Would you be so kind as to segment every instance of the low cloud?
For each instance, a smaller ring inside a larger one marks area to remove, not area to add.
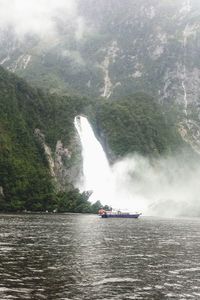
[[[77,39],[82,37],[85,25],[84,20],[81,16],[78,15],[78,10],[76,0],[42,0],[38,1],[32,0],[11,0],[7,1],[3,0],[0,0],[0,28],[3,30],[9,27],[13,28],[15,32],[19,37],[23,37],[27,34],[34,34],[38,35],[42,37],[54,35],[58,33],[58,23],[60,22],[64,24],[68,23],[71,30],[73,30]]]

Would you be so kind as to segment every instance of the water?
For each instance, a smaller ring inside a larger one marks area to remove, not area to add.
[[[102,146],[95,136],[92,128],[86,117],[80,116],[76,117],[74,122],[81,141],[82,148],[83,170],[84,179],[78,187],[83,191],[88,190],[93,192],[89,201],[94,202],[100,200],[102,204],[109,205],[115,209],[129,210],[134,212],[140,210],[144,213],[146,208],[140,196],[135,197],[135,194],[133,190],[133,180],[127,176],[130,167],[125,166],[125,169],[119,162],[111,167]],[[131,171],[135,170],[133,164],[131,164]]]
[[[93,191],[90,201],[94,202],[98,200],[105,202],[105,199],[109,199],[107,204],[111,204],[113,197],[114,199],[113,191],[114,193],[112,174],[107,158],[102,146],[95,136],[92,128],[86,117],[80,116],[75,118],[75,126],[79,135],[82,146],[83,167],[83,171],[84,177],[83,186],[79,186],[81,190],[89,190]]]
[[[93,190],[92,197],[89,199],[93,202],[100,200],[102,204],[106,204],[111,206],[116,209],[133,212],[139,211],[146,215],[154,215],[166,217],[189,215],[194,216],[198,215],[199,207],[196,200],[199,196],[200,190],[199,180],[200,174],[199,164],[193,158],[189,158],[188,154],[178,153],[171,156],[166,156],[155,159],[150,159],[134,153],[120,159],[110,166],[105,153],[101,145],[95,136],[93,130],[86,117],[81,116],[75,119],[75,125],[81,139],[83,161],[84,185],[80,188],[83,190]]]
[[[100,219],[95,215],[72,215],[0,215],[0,299],[34,299],[63,300],[69,299],[78,300],[111,299],[200,299],[200,219],[171,219],[143,218],[138,220],[124,219]]]

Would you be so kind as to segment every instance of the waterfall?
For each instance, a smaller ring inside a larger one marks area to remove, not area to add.
[[[82,190],[89,190],[94,191],[89,199],[93,202],[99,200],[103,203],[109,204],[113,201],[110,200],[113,199],[113,183],[112,172],[110,167],[105,153],[102,146],[95,136],[92,128],[86,117],[82,116],[77,116],[74,121],[76,129],[79,135],[82,147],[83,169],[83,173],[84,177],[83,186],[79,188]]]
[[[96,137],[91,126],[86,117],[82,116],[75,117],[74,123],[81,141],[82,148],[83,168],[84,180],[83,185],[78,187],[83,191],[90,190],[94,191],[89,201],[93,202],[100,200],[103,205],[107,204],[111,206],[115,209],[128,210],[133,212],[140,211],[143,215],[174,216],[184,213],[188,213],[188,206],[194,213],[196,208],[196,201],[199,191],[199,184],[198,180],[200,172],[199,166],[193,165],[194,162],[189,160],[180,168],[180,163],[186,158],[178,155],[174,157],[162,157],[152,160],[135,153],[122,158],[110,166],[102,146]],[[187,180],[187,186],[185,183]]]
[[[83,182],[79,187],[80,191],[88,190],[93,192],[90,198],[91,203],[100,200],[102,204],[106,204],[111,206],[116,209],[136,211],[140,210],[144,212],[145,203],[143,197],[135,194],[136,190],[133,181],[132,174],[134,169],[136,169],[137,164],[135,159],[127,162],[122,160],[117,162],[111,167],[102,146],[96,137],[91,126],[86,117],[82,116],[77,116],[74,121],[75,127],[79,135],[82,147],[83,171],[84,178]]]

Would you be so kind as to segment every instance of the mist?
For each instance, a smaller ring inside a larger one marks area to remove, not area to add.
[[[187,216],[198,216],[200,212],[199,198],[200,192],[199,177],[200,179],[200,165],[193,159],[183,153],[173,156],[163,157],[155,159],[151,159],[137,155],[131,155],[115,163],[112,168],[113,178],[114,176],[116,200],[114,203],[117,207],[123,206],[123,208],[138,210],[147,215],[162,216],[162,217]]]
[[[74,34],[77,39],[81,38],[85,29],[85,22],[83,18],[78,13],[77,5],[76,0],[42,0],[38,1],[30,0],[12,0],[6,1],[4,0],[0,0],[0,27],[2,31],[8,28],[12,28],[17,36],[21,38],[28,34],[33,34],[37,35],[42,38],[54,36],[58,35],[58,23],[61,22],[68,25],[70,31],[74,31]]]
[[[82,116],[76,116],[74,123],[82,145],[83,173],[83,178],[77,183],[77,187],[82,191],[87,190],[93,192],[89,200],[94,203],[99,199],[102,204],[111,206],[115,210],[120,210],[134,212],[140,212],[145,215],[168,217],[183,216],[200,216],[200,206],[199,202],[200,188],[199,182],[200,174],[200,160],[198,155],[194,153],[192,149],[181,149],[176,153],[154,157],[147,157],[137,154],[131,154],[117,161],[112,165],[109,164],[106,154],[100,142],[96,137],[91,126],[86,117]]]

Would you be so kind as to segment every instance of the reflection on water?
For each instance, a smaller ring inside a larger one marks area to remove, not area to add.
[[[100,219],[96,216],[91,215],[0,215],[0,299],[34,299],[63,300],[71,299],[75,300],[116,299],[200,299],[200,219],[181,219],[177,220],[167,219],[142,218],[138,220],[128,219]]]

